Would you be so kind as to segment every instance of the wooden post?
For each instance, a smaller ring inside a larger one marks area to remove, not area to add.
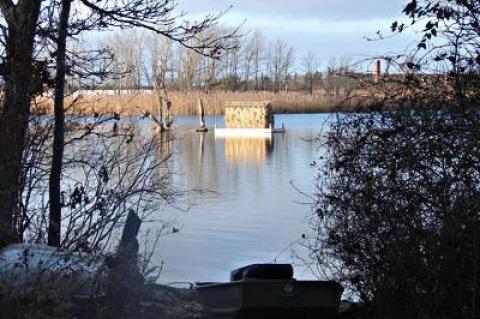
[[[202,99],[198,99],[197,109],[199,120],[199,127],[197,127],[196,131],[199,132],[207,132],[208,130],[205,125],[204,116],[204,106],[203,101]]]
[[[375,60],[374,73],[374,83],[377,84],[380,82],[381,78],[381,62],[382,61],[378,60],[376,62]]]
[[[166,109],[165,126],[166,129],[170,129],[173,123],[173,118],[171,110],[172,103],[171,101],[167,99],[166,106],[167,106]]]
[[[141,223],[141,220],[136,213],[130,210],[125,224],[117,253],[113,258],[107,259],[107,265],[109,268],[107,285],[106,290],[106,308],[110,318],[126,319],[133,317],[132,310],[138,301],[144,288],[144,279],[138,268],[138,256],[139,246],[137,238]]]
[[[119,246],[119,250],[118,253],[124,261],[131,262],[136,262],[139,248],[137,237],[140,227],[141,223],[141,219],[134,212],[130,211],[127,217],[126,221]]]

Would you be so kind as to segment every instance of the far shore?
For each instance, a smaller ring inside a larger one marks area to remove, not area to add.
[[[225,103],[234,101],[245,102],[270,101],[276,114],[327,113],[358,110],[359,106],[352,99],[347,102],[348,96],[342,92],[331,95],[322,90],[318,90],[311,94],[299,91],[284,91],[275,93],[267,91],[256,92],[252,91],[220,91],[207,93],[203,91],[186,92],[182,91],[169,91],[169,97],[172,102],[172,113],[177,116],[190,115],[197,115],[197,101],[202,98],[205,108],[205,115],[223,115]],[[79,91],[69,96],[66,100],[67,113],[88,115],[101,114],[120,114],[124,116],[139,116],[145,111],[154,114],[158,113],[158,99],[154,91],[127,91],[98,90],[94,91]],[[36,108],[47,114],[53,114],[52,97],[37,98]]]

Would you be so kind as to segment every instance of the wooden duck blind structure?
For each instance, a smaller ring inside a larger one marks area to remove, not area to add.
[[[226,128],[233,129],[249,128],[254,129],[263,129],[271,127],[274,127],[274,119],[273,110],[271,104],[267,102],[255,102],[251,103],[243,102],[231,102],[226,104],[225,111],[225,122]]]
[[[225,107],[225,128],[215,128],[215,136],[221,137],[225,136],[262,137],[268,136],[274,133],[279,133],[284,132],[284,127],[275,129],[275,120],[272,106],[270,102],[228,102]]]

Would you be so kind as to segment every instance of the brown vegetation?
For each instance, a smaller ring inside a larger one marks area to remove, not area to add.
[[[324,91],[318,90],[312,95],[302,92],[280,92],[276,93],[266,91],[258,92],[250,91],[244,92],[222,91],[211,93],[207,93],[200,91],[189,92],[177,91],[170,92],[169,96],[172,102],[172,111],[174,115],[197,115],[197,99],[203,99],[205,107],[205,115],[223,115],[227,103],[232,101],[245,102],[268,101],[272,103],[274,113],[280,114],[311,113],[322,113],[339,111],[339,103],[343,105],[348,96],[342,93],[336,96],[327,95]],[[67,113],[76,114],[111,114],[116,113],[124,115],[142,115],[142,110],[155,114],[157,113],[157,99],[155,93],[143,92],[117,95],[87,95],[78,97],[75,103],[71,103],[72,99],[68,99],[66,104],[71,105]],[[353,110],[359,107],[354,99],[341,109]],[[48,114],[53,113],[53,106],[46,109]],[[52,104],[49,98],[42,99],[48,105]]]

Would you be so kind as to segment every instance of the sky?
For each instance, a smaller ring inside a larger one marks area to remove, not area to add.
[[[408,0],[256,0],[177,0],[179,9],[187,12],[195,18],[232,7],[222,19],[222,25],[238,25],[245,21],[244,29],[249,30],[261,29],[269,39],[282,38],[295,48],[297,56],[303,56],[310,52],[314,52],[321,64],[326,65],[333,59],[349,58],[355,60],[390,53],[400,52],[412,43],[415,34],[406,34],[380,41],[369,41],[365,39],[375,37],[377,30],[387,31],[394,20],[402,17],[402,10]]]

